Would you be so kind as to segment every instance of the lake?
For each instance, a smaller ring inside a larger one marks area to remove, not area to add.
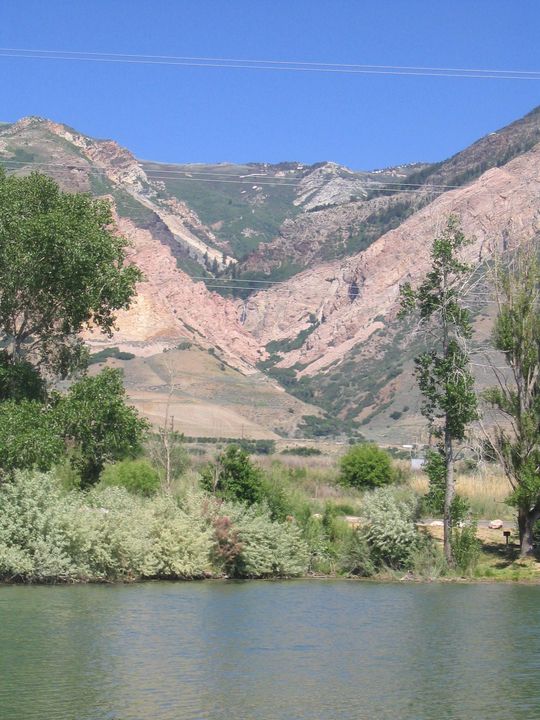
[[[393,584],[349,581],[303,580],[278,582],[150,583],[130,586],[0,587],[0,717],[4,720],[283,720],[454,720],[512,720],[540,718],[540,586],[509,585]]]

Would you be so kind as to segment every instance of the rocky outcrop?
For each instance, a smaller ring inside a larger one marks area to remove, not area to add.
[[[288,352],[280,365],[285,366],[302,365],[302,374],[312,374],[341,360],[355,345],[365,342],[387,320],[395,317],[398,306],[399,286],[406,280],[414,282],[429,268],[430,243],[452,212],[459,216],[466,234],[475,240],[467,250],[467,258],[474,263],[480,262],[488,255],[493,244],[501,243],[504,235],[518,242],[534,236],[539,231],[540,205],[540,144],[501,168],[489,170],[476,181],[465,187],[447,192],[403,223],[400,227],[385,234],[364,251],[345,261],[337,261],[320,265],[298,275],[275,289],[266,290],[251,297],[243,309],[244,325],[263,345],[274,339],[296,338],[307,326],[309,316],[315,316],[320,324],[307,338],[301,348]]]
[[[281,226],[279,236],[269,243],[261,243],[257,251],[251,254],[240,265],[242,271],[269,273],[283,266],[284,261],[296,268],[310,267],[326,260],[352,255],[360,249],[364,249],[378,236],[384,231],[379,228],[384,216],[388,218],[387,222],[392,222],[392,212],[396,211],[395,224],[399,224],[399,211],[405,203],[410,206],[409,215],[423,202],[421,197],[412,197],[403,193],[397,193],[390,196],[380,196],[364,201],[348,201],[342,204],[301,214],[294,218],[286,220]]]
[[[107,344],[141,346],[146,348],[142,354],[150,354],[152,347],[157,351],[165,347],[173,347],[182,339],[190,339],[204,347],[212,348],[231,364],[246,372],[253,372],[253,367],[264,354],[257,340],[251,336],[239,322],[236,303],[208,291],[203,282],[194,282],[188,275],[177,268],[176,261],[169,248],[165,246],[147,230],[142,230],[126,219],[119,219],[119,230],[131,243],[126,261],[135,263],[142,271],[145,279],[138,285],[136,298],[131,308],[118,314],[117,330]],[[104,339],[97,335],[90,335],[89,339],[94,346]]]
[[[349,169],[332,162],[326,162],[310,170],[301,181],[294,204],[302,207],[306,211],[327,206],[341,204],[350,202],[352,198],[363,198],[367,196],[365,181]]]

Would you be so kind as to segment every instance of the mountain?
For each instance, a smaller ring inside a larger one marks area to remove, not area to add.
[[[231,372],[245,390],[238,392],[256,406],[261,388],[261,403],[278,407],[277,413],[253,415],[250,402],[238,403],[240,418],[261,424],[256,432],[325,434],[359,427],[364,435],[401,442],[419,429],[417,398],[410,373],[415,346],[410,340],[410,329],[396,319],[400,283],[417,280],[428,268],[430,243],[451,212],[460,216],[466,234],[475,239],[468,250],[469,260],[481,266],[495,246],[516,243],[537,234],[540,214],[540,109],[536,109],[520,120],[484,138],[444,162],[358,172],[330,162],[307,166],[300,163],[184,165],[140,161],[113,141],[91,139],[66,126],[36,117],[0,126],[0,162],[10,172],[19,174],[38,169],[53,176],[63,188],[107,196],[113,201],[120,231],[131,241],[129,256],[146,274],[132,310],[121,314],[113,345],[137,358],[123,363],[127,373],[149,362],[158,368],[164,350],[177,354],[175,384],[189,386],[192,399],[204,404],[218,396],[220,373]],[[195,383],[181,378],[182,352],[173,349],[189,343],[196,353],[212,354],[206,390],[203,375]],[[155,377],[155,373],[139,372],[132,391],[165,393],[165,379],[146,386],[141,377]],[[477,325],[487,332],[490,317],[485,306],[475,308]],[[112,343],[89,335],[91,347],[98,350]],[[213,407],[223,409],[223,397]]]

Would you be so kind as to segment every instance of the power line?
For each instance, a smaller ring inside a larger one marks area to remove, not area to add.
[[[219,177],[192,177],[185,171],[145,171],[141,168],[150,179],[155,180],[202,182],[215,183],[230,183],[248,185],[253,187],[265,185],[279,187],[287,186],[294,187],[300,187],[302,180],[282,182],[270,174],[265,175],[272,180],[257,181],[238,175],[224,175],[223,179]],[[410,183],[394,181],[363,180],[359,178],[352,178],[351,182],[368,189],[377,190],[410,192],[414,189],[421,191],[430,191],[437,192],[449,189],[458,189],[464,186],[449,184],[434,184]],[[78,170],[102,175],[108,177],[105,170],[93,167],[87,167],[79,165],[71,165],[63,163],[52,163],[33,161],[19,161],[0,157],[0,161],[7,165],[19,165],[20,169],[31,166],[59,168],[69,170]],[[169,175],[161,175],[165,172]],[[314,188],[313,193],[318,189]]]
[[[540,80],[540,71],[497,69],[435,67],[396,65],[354,64],[276,60],[250,60],[239,58],[225,58],[108,53],[61,50],[9,48],[0,48],[0,56],[5,57],[49,60],[80,61],[156,65],[168,65],[180,67],[197,67],[259,70],[289,72],[308,72],[373,75],[392,75],[434,77],[448,77],[481,79]]]

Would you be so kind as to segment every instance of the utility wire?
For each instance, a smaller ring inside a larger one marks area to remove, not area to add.
[[[41,49],[0,48],[0,56],[4,57],[52,60],[99,62],[156,65],[259,70],[289,72],[308,72],[373,75],[396,75],[485,79],[528,80],[540,80],[540,71],[497,69],[434,67],[395,65],[355,64],[274,60],[248,60],[240,58],[223,58],[107,53]]]
[[[240,175],[227,175],[223,178],[191,177],[183,171],[154,171],[145,171],[141,168],[151,180],[170,181],[180,181],[241,184],[251,186],[300,187],[302,180],[283,182],[269,174],[265,177],[273,178],[270,180],[256,181],[252,179],[247,179]],[[365,180],[354,178],[350,180],[358,186],[363,186],[367,189],[389,191],[398,191],[403,188],[402,192],[423,191],[430,191],[437,192],[449,189],[458,189],[465,186],[460,185],[444,184],[401,183],[397,181],[381,181],[369,179]],[[0,162],[9,165],[18,164],[21,169],[32,166],[49,168],[50,167],[71,170],[77,170],[107,176],[106,172],[98,168],[60,163],[52,163],[32,161],[18,161],[0,157]],[[161,172],[169,172],[169,175],[162,175]],[[173,173],[182,173],[177,176]]]

